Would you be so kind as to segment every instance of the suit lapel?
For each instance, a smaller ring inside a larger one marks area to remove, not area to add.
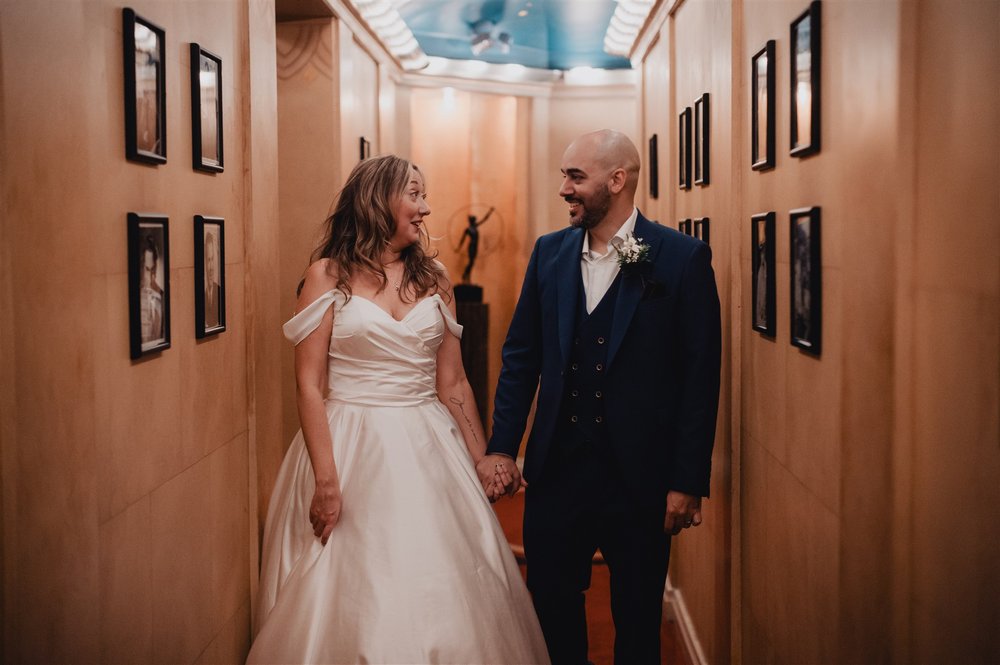
[[[559,344],[563,366],[567,364],[576,318],[575,314],[578,303],[581,276],[580,264],[583,239],[583,231],[579,229],[571,229],[564,237],[556,258],[556,287],[558,314],[558,332]]]
[[[643,293],[643,279],[637,274],[625,274],[622,280],[614,311],[606,365],[610,369]],[[633,235],[651,246],[647,257],[650,262],[655,262],[660,243],[658,239],[653,239],[653,234],[646,231],[653,228],[653,223],[647,220],[640,214],[636,220]]]

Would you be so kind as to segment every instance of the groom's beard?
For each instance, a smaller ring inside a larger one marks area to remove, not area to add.
[[[611,207],[611,199],[609,187],[605,185],[596,191],[588,202],[576,197],[570,196],[563,198],[569,203],[578,203],[582,210],[575,216],[571,214],[570,223],[573,227],[588,230],[594,227],[604,219]]]

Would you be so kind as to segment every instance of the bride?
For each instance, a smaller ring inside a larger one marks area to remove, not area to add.
[[[485,494],[474,467],[484,454],[486,441],[462,363],[451,285],[442,266],[427,255],[423,218],[429,214],[422,174],[411,163],[391,155],[364,160],[350,173],[300,290],[297,314],[284,325],[284,334],[294,345],[300,430],[286,454],[273,491],[265,528],[255,637],[248,663],[548,663],[548,656],[528,592],[488,500],[499,497],[513,480],[500,469]]]

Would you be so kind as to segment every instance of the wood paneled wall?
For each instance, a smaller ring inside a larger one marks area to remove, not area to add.
[[[728,321],[723,401],[708,530],[678,539],[671,567],[701,656],[709,662],[862,662],[899,660],[986,662],[1000,654],[996,630],[1000,576],[985,550],[998,536],[1000,493],[991,478],[1000,470],[998,439],[998,234],[996,222],[998,71],[980,63],[996,62],[1000,6],[991,2],[857,2],[825,0],[822,5],[822,151],[803,160],[789,155],[789,25],[809,4],[793,0],[690,0],[663,4],[642,47],[643,140],[657,132],[660,146],[660,198],[648,202],[671,222],[710,215],[714,261]],[[807,206],[822,207],[823,352],[817,359],[789,345],[789,210]],[[777,336],[770,339],[750,329],[750,216],[767,210],[777,213]],[[770,39],[776,40],[776,168],[756,173],[749,166],[750,57]],[[711,93],[712,183],[686,191],[677,190],[677,116],[703,92]],[[959,510],[941,498],[963,496]]]
[[[265,329],[277,306],[267,287],[277,199],[274,121],[274,3],[264,0],[186,3],[140,0],[130,6],[165,30],[167,164],[150,166],[125,161],[121,3],[89,0],[15,1],[0,4],[2,230],[0,423],[2,437],[4,662],[240,662],[248,647],[256,540],[255,441],[270,438],[281,385],[268,374],[267,358],[276,355]],[[134,362],[129,360],[126,213],[157,212],[170,217],[171,348]],[[222,57],[226,171],[212,175],[192,170],[189,49],[194,41]],[[193,215],[225,217],[227,331],[210,339],[194,339]]]

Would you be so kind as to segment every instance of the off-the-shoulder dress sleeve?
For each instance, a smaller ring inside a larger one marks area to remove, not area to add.
[[[335,313],[346,303],[346,295],[338,289],[333,289],[321,295],[284,324],[283,331],[285,337],[295,345],[299,343],[311,334],[320,324],[327,310],[333,304]]]
[[[450,309],[439,295],[436,296],[438,305],[443,317],[445,323],[449,331],[456,337],[461,339],[463,330],[463,326],[459,324]]]

